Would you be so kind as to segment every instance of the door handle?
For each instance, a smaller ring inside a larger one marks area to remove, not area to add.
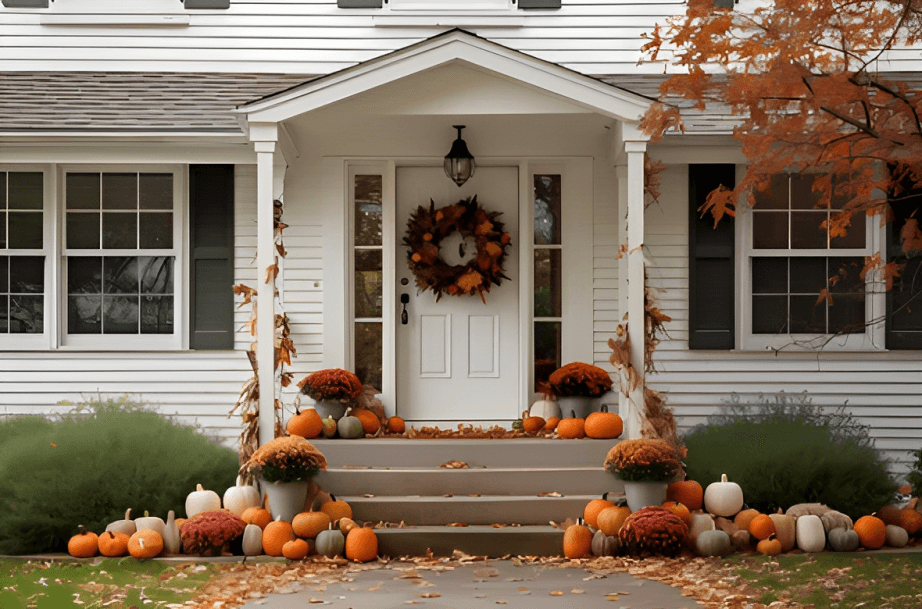
[[[403,309],[401,315],[401,321],[402,325],[408,325],[408,314],[406,306],[409,301],[409,293],[402,293],[400,297],[400,301],[403,305]]]

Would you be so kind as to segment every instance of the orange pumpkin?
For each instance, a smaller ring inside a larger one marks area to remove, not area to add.
[[[130,555],[136,558],[154,558],[162,552],[163,548],[163,537],[157,532],[150,529],[143,529],[130,536],[127,546],[128,551]]]
[[[899,526],[907,531],[910,536],[912,536],[922,531],[922,515],[914,509],[910,507],[905,507],[901,509]]]
[[[667,500],[673,501],[683,504],[691,511],[702,509],[703,505],[703,488],[698,482],[691,480],[686,480],[670,484],[667,488]]]
[[[582,524],[575,524],[568,527],[565,531],[563,539],[563,550],[566,558],[575,559],[583,558],[591,554],[592,533],[588,527]]]
[[[108,557],[118,557],[123,556],[128,553],[128,542],[130,538],[126,533],[111,531],[106,531],[99,536],[98,541],[98,547],[101,555]]]
[[[524,411],[522,416],[523,422],[523,430],[532,436],[542,429],[543,429],[546,423],[545,419],[539,416],[529,416],[528,411]]]
[[[867,549],[879,549],[886,543],[886,524],[880,519],[873,515],[860,517],[854,524],[854,530],[858,535],[861,545]]]
[[[94,556],[98,549],[98,538],[96,534],[87,530],[83,525],[78,525],[79,532],[68,541],[68,553],[73,556],[79,558],[86,558]]]
[[[555,431],[561,419],[558,417],[550,417],[546,422],[543,431],[549,433]]]
[[[324,512],[309,511],[299,513],[293,518],[292,525],[293,532],[298,536],[304,538],[314,538],[321,532],[328,529],[332,521],[329,515]]]
[[[597,519],[600,512],[605,509],[610,508],[615,506],[615,504],[607,500],[607,492],[599,499],[593,499],[585,506],[584,511],[583,518],[586,524],[594,528],[598,528]]]
[[[628,517],[633,512],[627,507],[616,507],[605,508],[597,515],[597,527],[607,536],[618,535],[623,524]]]
[[[568,418],[561,419],[557,426],[557,430],[559,437],[569,439],[580,439],[585,437],[585,419],[573,416]]]
[[[269,523],[263,531],[262,542],[264,552],[270,556],[283,556],[283,548],[285,544],[293,539],[294,535],[291,524],[286,521],[280,520],[276,520]]]
[[[331,494],[330,496],[331,500],[321,504],[320,511],[325,513],[330,517],[331,521],[336,521],[345,518],[352,518],[353,514],[352,509],[346,501],[337,500],[335,496]]]
[[[305,539],[294,539],[284,543],[282,550],[282,556],[290,560],[300,560],[305,558],[310,552],[310,544]]]
[[[587,437],[598,439],[613,439],[619,437],[623,431],[623,421],[619,415],[607,411],[607,406],[602,405],[602,412],[593,412],[585,419],[585,433]]]
[[[750,524],[754,518],[761,514],[756,509],[747,509],[739,512],[733,519],[734,524],[741,529],[748,531]]]
[[[398,416],[393,416],[388,419],[388,432],[396,434],[401,434],[405,432],[406,428],[404,419]]]
[[[682,519],[686,526],[690,527],[692,518],[690,510],[683,504],[673,501],[666,501],[663,505],[664,507],[668,507],[671,511]]]
[[[762,554],[768,556],[774,556],[780,554],[782,551],[782,546],[781,541],[776,538],[772,533],[768,538],[761,540],[757,545],[757,551]],[[769,518],[766,515],[765,518]]]
[[[356,408],[352,410],[351,415],[359,419],[365,434],[374,434],[378,432],[381,426],[378,417],[372,411],[361,408]]]
[[[248,524],[255,524],[264,530],[269,523],[272,522],[272,516],[266,509],[259,507],[252,507],[246,509],[241,516],[241,519]]]
[[[302,412],[298,410],[287,422],[286,429],[289,435],[295,435],[310,439],[318,437],[322,431],[322,421],[318,413],[314,409],[309,409]]]
[[[748,530],[753,537],[761,541],[766,540],[776,533],[774,522],[769,516],[763,514],[759,514],[752,519],[749,524]]]
[[[879,509],[876,516],[886,524],[884,525],[891,525],[900,526],[901,514],[901,509],[893,505],[888,505]]]
[[[346,536],[344,552],[346,558],[358,562],[368,562],[376,559],[378,550],[378,540],[373,528],[364,527],[351,529]]]

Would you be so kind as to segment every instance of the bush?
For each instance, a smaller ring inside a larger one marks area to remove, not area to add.
[[[52,421],[43,421],[36,417],[18,417],[0,422],[0,554],[15,554],[62,551],[80,523],[98,534],[113,520],[123,518],[126,509],[131,508],[134,516],[143,516],[144,511],[165,518],[169,509],[184,517],[185,496],[199,483],[220,493],[234,482],[238,466],[237,454],[198,433],[194,428],[178,424],[123,397],[119,400],[108,399],[79,405],[71,412]]]
[[[684,438],[688,451],[686,461],[688,477],[705,486],[720,479],[722,473],[742,487],[747,506],[769,513],[800,503],[818,502],[857,518],[875,511],[892,500],[897,487],[888,472],[887,463],[876,450],[865,426],[841,409],[829,414],[813,404],[806,394],[793,396],[782,393],[771,396],[761,396],[756,403],[743,404],[735,394],[705,425],[694,428]]]
[[[912,488],[912,495],[915,497],[922,497],[922,449],[912,454],[916,460],[914,464],[913,469],[908,476],[908,481]]]

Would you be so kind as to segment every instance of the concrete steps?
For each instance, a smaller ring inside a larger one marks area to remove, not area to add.
[[[607,492],[624,492],[620,480],[602,470],[604,459],[615,440],[512,439],[508,440],[415,440],[385,438],[354,440],[314,440],[327,459],[329,468],[315,479],[321,487],[350,503],[356,520],[404,524],[399,528],[378,528],[380,552],[391,556],[424,554],[428,550],[438,555],[449,555],[456,549],[472,554],[493,556],[560,554],[562,545],[562,531],[548,525],[550,521],[559,522],[580,517],[587,502]],[[438,467],[449,461],[465,462],[469,467],[456,469]]]

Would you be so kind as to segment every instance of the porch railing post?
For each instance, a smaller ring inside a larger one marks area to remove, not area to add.
[[[644,406],[645,366],[644,343],[645,316],[644,301],[645,291],[644,270],[644,156],[647,142],[637,141],[625,141],[624,148],[627,158],[626,175],[626,217],[621,218],[626,224],[627,241],[626,268],[626,291],[627,295],[626,310],[628,317],[627,327],[631,342],[631,363],[640,381],[629,393],[626,412],[629,416],[626,424],[628,438],[639,438]]]

